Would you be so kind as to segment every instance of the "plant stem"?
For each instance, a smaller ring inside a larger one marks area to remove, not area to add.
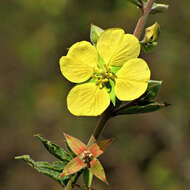
[[[112,117],[114,117],[117,113],[119,111],[130,106],[135,103],[139,99],[135,99],[137,100],[134,100],[125,104],[122,106],[114,110],[112,106],[111,104],[106,110],[105,110],[101,116],[101,117],[94,131],[89,140],[88,145],[92,144],[93,143],[97,140],[105,127],[106,122]],[[141,33],[144,28],[145,23],[150,12],[152,5],[154,1],[155,0],[148,0],[146,6],[144,7],[142,3],[142,15],[139,20],[135,29],[134,34],[137,38],[140,38]],[[79,173],[79,175],[75,181],[75,183],[80,175]],[[74,182],[73,184],[75,184]]]
[[[88,145],[92,144],[93,142],[97,140],[104,128],[106,123],[112,116],[112,106],[109,106],[103,113],[101,116],[101,117],[94,131],[89,140]]]
[[[142,32],[142,30],[143,30],[148,16],[151,10],[152,5],[154,1],[155,0],[148,0],[145,7],[144,6],[142,7],[143,11],[142,11],[143,13],[139,20],[138,21],[138,22],[135,29],[133,34],[134,34],[139,40]]]
[[[97,140],[104,128],[106,123],[111,117],[115,116],[116,112],[120,111],[120,110],[125,108],[135,103],[138,99],[131,101],[117,109],[113,110],[110,105],[106,111],[102,114],[100,119],[94,131],[89,140],[88,144],[90,144]],[[142,15],[139,20],[137,24],[135,29],[134,34],[137,38],[140,38],[141,33],[144,28],[145,23],[150,12],[152,5],[154,1],[155,0],[148,0],[145,7],[143,6],[142,5],[143,12],[142,10]]]

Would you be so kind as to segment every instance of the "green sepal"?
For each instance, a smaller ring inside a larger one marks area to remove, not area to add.
[[[151,12],[149,13],[154,14],[161,13],[167,10],[168,10],[169,5],[165,4],[157,3],[153,3],[151,10]]]
[[[109,79],[109,83],[111,87],[110,86],[111,89],[109,93],[111,101],[115,107],[116,104],[116,100],[115,89],[115,82],[113,80]]]
[[[150,26],[145,29],[145,34],[143,40],[140,42],[142,50],[145,52],[149,52],[153,51],[158,44],[156,41],[157,41],[160,31],[160,27],[158,23],[156,21],[154,24]]]
[[[90,33],[90,39],[93,44],[96,45],[99,37],[104,30],[101,28],[97,26],[92,24],[91,26]]]
[[[72,190],[72,180],[70,179],[66,186],[64,190]]]
[[[111,72],[115,74],[121,69],[121,66],[111,66]]]
[[[100,68],[104,68],[104,64],[105,64],[103,60],[100,56],[99,54],[98,59],[98,63],[99,61],[98,67]]]
[[[87,81],[84,82],[86,83],[95,83],[96,82],[95,78],[91,78]],[[81,82],[81,84],[82,84],[82,83]]]
[[[70,161],[72,158],[72,156],[63,149],[61,148],[56,144],[55,144],[39,135],[40,134],[35,135],[35,137],[37,137],[48,151],[50,153],[53,155],[57,158],[63,161]]]
[[[65,143],[67,149],[72,157],[75,157],[76,155],[72,150],[68,144],[66,140]]]
[[[146,91],[144,96],[143,96],[142,100],[147,100],[151,101],[149,100],[154,100],[158,94],[162,84],[162,81],[150,80],[149,79],[148,86],[148,87]]]
[[[14,158],[17,159],[25,161],[29,166],[30,166],[37,170],[38,172],[48,176],[60,183],[64,188],[67,184],[69,180],[69,177],[67,176],[65,176],[61,178],[59,177],[62,172],[62,171],[67,163],[69,162],[67,161],[57,161],[51,164],[47,162],[43,162],[41,161],[35,162],[35,161],[31,159],[29,155],[21,155],[23,156],[18,156]]]
[[[83,172],[83,180],[86,186],[86,187],[90,188],[92,184],[93,176],[92,172],[89,171],[88,168],[85,168]]]
[[[152,112],[157,111],[163,108],[168,106],[168,104],[166,103],[160,103],[152,101],[148,102],[147,102],[140,105],[136,105],[128,107],[117,112],[116,115],[131,114],[139,114]]]
[[[156,42],[142,42],[141,40],[140,44],[143,51],[143,52],[148,53],[153,51],[158,45],[158,43]]]
[[[156,21],[154,24],[150,26],[145,29],[145,34],[142,42],[148,43],[149,42],[154,42],[158,39],[160,32],[160,26]]]
[[[71,190],[73,188],[73,184],[75,184],[78,178],[81,174],[83,170],[78,172],[77,173],[72,175],[69,180],[65,188],[63,189],[66,190]]]

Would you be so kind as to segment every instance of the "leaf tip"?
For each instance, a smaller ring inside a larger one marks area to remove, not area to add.
[[[172,105],[170,103],[164,102],[164,106],[167,107]]]
[[[34,137],[41,138],[41,135],[39,134],[35,134]]]
[[[66,139],[72,138],[71,137],[71,136],[65,133],[63,133]]]
[[[16,156],[13,158],[18,160],[19,159],[29,159],[31,157],[28,155],[22,155],[20,156]]]
[[[104,181],[108,186],[109,184],[106,178],[102,178],[103,183]]]
[[[64,172],[63,172],[57,177],[60,178],[61,178],[65,176]]]

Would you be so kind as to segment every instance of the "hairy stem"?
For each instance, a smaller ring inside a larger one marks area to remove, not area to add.
[[[138,22],[135,29],[133,34],[138,38],[140,38],[141,34],[143,30],[148,16],[151,10],[152,5],[154,1],[155,0],[148,0],[145,7],[144,5],[142,8],[143,9],[142,13],[143,13],[139,20],[138,21]]]

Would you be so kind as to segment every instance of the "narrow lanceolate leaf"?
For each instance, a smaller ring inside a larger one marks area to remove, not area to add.
[[[88,149],[92,154],[94,157],[97,157],[101,155],[110,145],[112,141],[112,139],[107,139],[109,140],[104,140],[96,143],[88,147]]]
[[[78,155],[87,149],[86,145],[78,139],[67,134],[64,134],[66,141],[71,150],[77,155]]]
[[[47,162],[35,162],[35,161],[31,159],[29,155],[25,155],[21,156],[18,156],[14,158],[17,159],[23,160],[29,165],[38,171],[38,172],[48,176],[57,181],[64,187],[66,186],[69,180],[69,177],[67,176],[62,177],[64,178],[59,178],[60,175],[62,171],[67,163],[65,160],[65,162],[63,161],[53,162],[55,163],[51,164]]]
[[[72,158],[70,154],[68,153],[63,149],[59,147],[59,146],[44,138],[38,134],[39,135],[35,135],[35,137],[36,137],[41,141],[44,146],[48,151],[49,152],[57,158],[63,161],[66,161],[64,160],[70,161]]]
[[[145,100],[154,100],[158,94],[162,84],[162,81],[150,80],[149,79],[148,87],[146,92],[143,98]]]
[[[92,173],[94,175],[101,180],[107,184],[108,184],[107,180],[106,179],[105,173],[103,167],[99,161],[98,159],[94,158],[90,163],[90,167],[89,169]]]
[[[150,14],[151,13],[152,14],[161,13],[167,10],[168,10],[169,6],[170,5],[165,4],[155,3],[153,3],[151,10]]]
[[[89,169],[85,168],[83,172],[83,180],[86,186],[86,187],[90,188],[92,184],[93,176],[92,172],[89,171]]]
[[[131,106],[127,108],[121,110],[116,113],[116,115],[129,114],[138,114],[152,112],[157,111],[168,106],[170,104],[165,103],[151,102],[147,102],[146,104],[142,105],[137,105]]]
[[[77,157],[76,157],[67,164],[64,169],[60,175],[60,177],[67,176],[77,172],[86,166],[86,165],[78,155]]]
[[[142,3],[141,5],[140,0],[127,0],[140,8],[142,7]]]
[[[90,37],[91,41],[95,46],[97,43],[97,41],[99,37],[104,30],[97,26],[92,24],[91,26],[90,33]]]

